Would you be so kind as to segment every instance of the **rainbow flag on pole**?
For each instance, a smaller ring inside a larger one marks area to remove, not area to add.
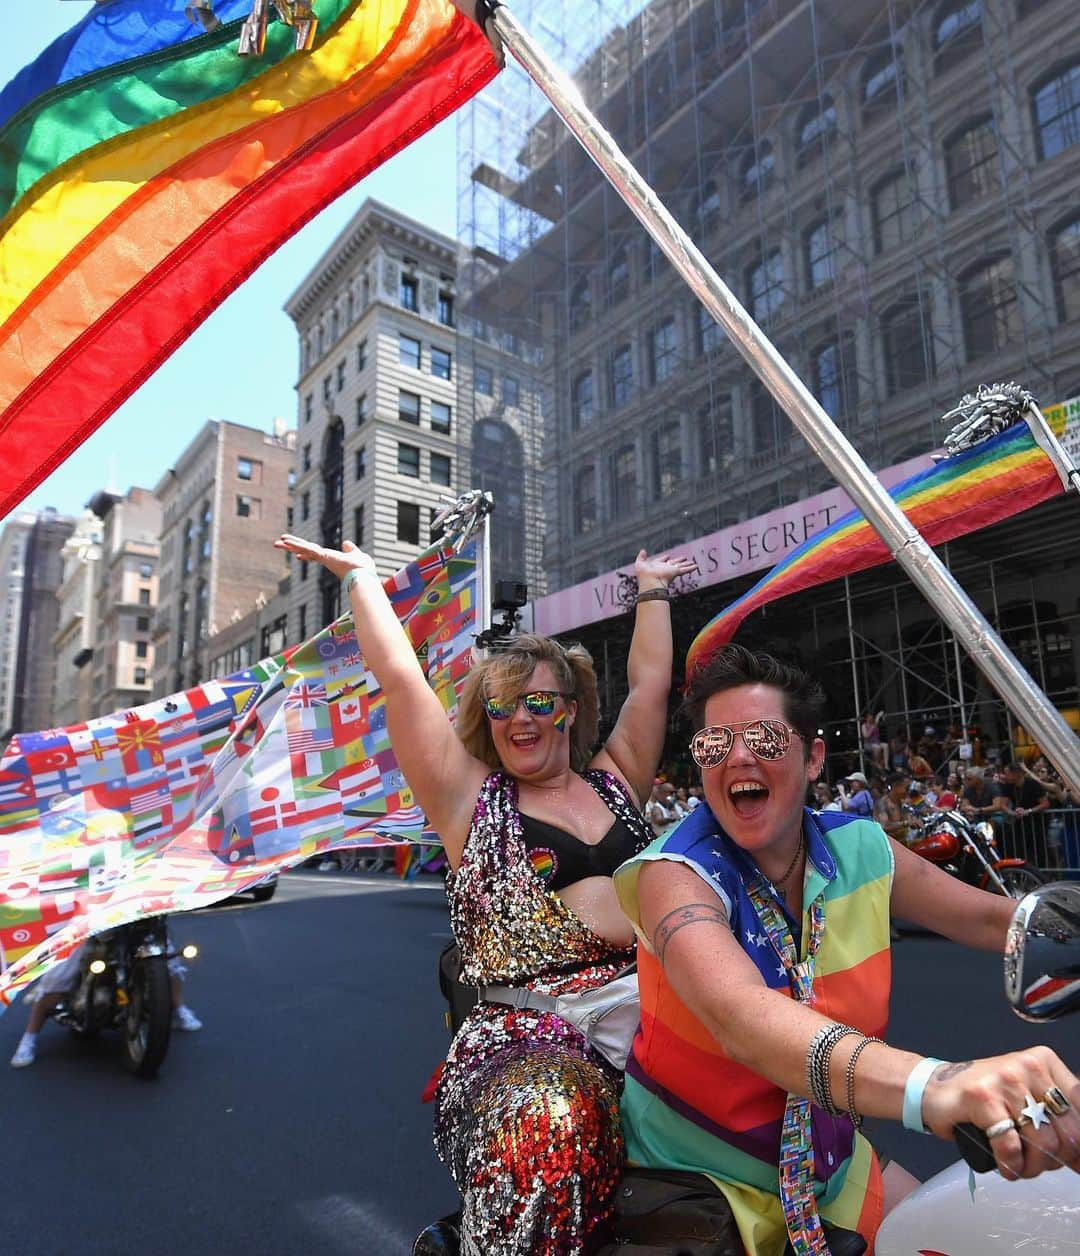
[[[0,93],[0,442],[0,517],[10,510],[108,417],[262,261],[331,201],[479,91],[498,70],[491,49],[477,28],[445,0],[314,0],[317,29],[310,48],[299,48],[296,27],[270,21],[261,54],[240,56],[241,31],[254,0],[212,0],[219,27],[205,31],[191,0],[106,0],[40,55]]]
[[[338,847],[435,840],[399,768],[387,732],[384,695],[360,655],[351,619],[346,615],[304,643],[242,671],[177,694],[67,728],[18,735],[0,760],[0,1012],[29,983],[93,934],[138,918],[204,906],[238,892],[266,875]],[[455,554],[450,537],[428,551],[385,585],[431,685],[452,718],[469,668],[478,600],[476,539]],[[402,602],[397,592],[419,574],[419,595]],[[431,606],[468,605],[468,613],[432,614]]]
[[[1036,443],[1026,423],[1019,422],[990,439],[896,485],[889,492],[919,532],[935,546],[1000,521],[1063,492],[1062,480],[1050,459]],[[796,548],[741,597],[715,616],[693,639],[685,661],[688,676],[732,638],[747,615],[776,599],[886,562],[891,556],[884,542],[859,511],[854,509]]]

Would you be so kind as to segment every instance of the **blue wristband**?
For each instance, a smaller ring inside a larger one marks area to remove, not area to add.
[[[925,1125],[922,1118],[922,1102],[925,1089],[931,1075],[945,1061],[927,1056],[913,1068],[905,1084],[902,1109],[902,1123],[905,1128],[913,1132],[926,1133],[930,1132]]]
[[[346,598],[349,596],[352,586],[362,575],[367,574],[367,570],[355,567],[347,572],[342,579],[342,591]]]

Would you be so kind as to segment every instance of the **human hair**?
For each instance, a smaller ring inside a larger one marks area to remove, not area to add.
[[[827,699],[820,682],[800,667],[783,661],[770,654],[732,643],[723,647],[706,663],[694,671],[687,684],[680,713],[688,718],[695,732],[704,726],[706,703],[714,694],[745,685],[761,684],[776,688],[782,692],[785,718],[803,738],[806,754],[817,735],[823,719]]]
[[[576,701],[576,715],[570,730],[570,766],[576,772],[582,772],[592,757],[599,724],[597,683],[591,656],[579,643],[564,646],[554,639],[535,634],[520,634],[474,667],[468,677],[459,703],[456,727],[459,738],[469,753],[493,769],[502,767],[491,733],[483,702],[490,697],[507,702],[522,694],[537,666],[545,662],[552,670],[558,689]]]

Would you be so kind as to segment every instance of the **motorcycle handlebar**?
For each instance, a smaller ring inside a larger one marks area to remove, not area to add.
[[[989,1140],[984,1131],[971,1123],[965,1122],[953,1126],[953,1134],[958,1150],[973,1171],[980,1174],[989,1172],[996,1168],[996,1161]]]

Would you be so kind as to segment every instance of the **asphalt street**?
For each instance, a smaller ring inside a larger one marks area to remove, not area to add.
[[[172,920],[178,941],[196,940],[202,951],[188,982],[189,1002],[206,1023],[200,1034],[175,1034],[159,1079],[142,1083],[123,1072],[116,1039],[81,1044],[53,1024],[44,1029],[37,1064],[18,1073],[1,1064],[5,1217],[0,1250],[6,1256],[371,1256],[404,1256],[416,1231],[455,1203],[450,1181],[430,1145],[431,1109],[420,1102],[421,1090],[447,1046],[434,962],[449,933],[442,887],[434,878],[406,885],[390,877],[354,877],[305,871],[286,875],[274,900],[262,905],[238,902]],[[1080,1024],[1028,1026],[1008,1012],[1001,990],[1000,960],[924,936],[905,936],[896,947],[891,1042],[955,1060],[1045,1041],[1080,1066]],[[923,1177],[955,1159],[946,1144],[883,1123],[870,1133],[877,1145]],[[0,1054],[9,1059],[26,1017],[18,1004],[0,1020]]]

